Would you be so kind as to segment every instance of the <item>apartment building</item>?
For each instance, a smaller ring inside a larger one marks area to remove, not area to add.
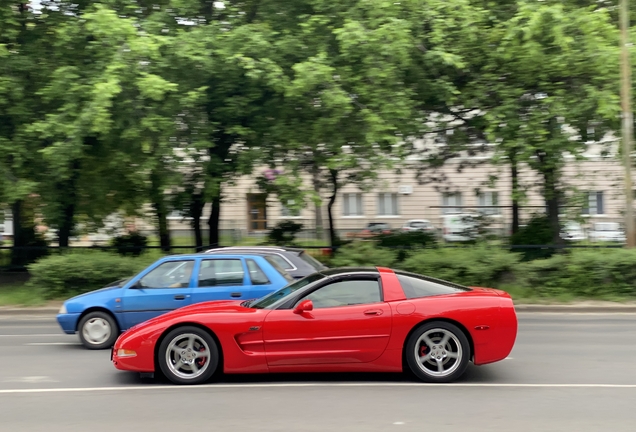
[[[370,222],[384,222],[397,229],[410,219],[427,219],[440,228],[444,214],[479,211],[491,216],[495,227],[507,232],[511,222],[511,185],[510,170],[507,165],[493,165],[489,154],[468,158],[477,165],[468,168],[460,169],[467,158],[452,160],[434,174],[443,181],[421,182],[416,179],[415,172],[421,163],[416,157],[406,161],[401,174],[386,170],[379,172],[377,181],[371,191],[361,191],[354,185],[346,185],[340,190],[333,209],[335,224],[341,234],[360,230]],[[564,207],[563,216],[569,218],[578,217],[587,222],[609,221],[618,222],[622,220],[623,204],[623,170],[616,154],[616,143],[589,143],[582,161],[569,156],[562,174],[562,188],[569,197],[577,196],[576,207]],[[254,175],[240,178],[231,186],[226,187],[221,212],[221,231],[238,232],[242,235],[260,235],[282,220],[295,220],[311,231],[315,226],[316,215],[314,204],[310,203],[300,212],[294,213],[274,195],[264,194],[258,187],[255,179],[259,173],[257,169]],[[522,218],[528,218],[532,213],[545,211],[545,203],[540,188],[542,183],[536,172],[521,166],[519,178],[525,193],[521,214]],[[172,231],[189,231],[189,222],[176,213],[170,217]],[[328,191],[322,191],[322,211],[323,227],[327,227],[327,211]]]

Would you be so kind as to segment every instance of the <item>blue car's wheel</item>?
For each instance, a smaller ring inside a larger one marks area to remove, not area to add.
[[[79,322],[78,329],[80,340],[86,348],[95,350],[104,349],[112,347],[119,335],[119,329],[117,324],[113,317],[109,314],[104,312],[97,311],[86,314]]]
[[[183,326],[173,330],[163,339],[158,352],[158,362],[161,370],[165,377],[176,384],[200,384],[210,379],[217,369],[219,362],[219,353],[217,345],[213,338],[206,332],[199,328],[190,326]]]

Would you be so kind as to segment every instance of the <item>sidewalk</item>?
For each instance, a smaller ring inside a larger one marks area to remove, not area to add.
[[[620,303],[600,301],[585,301],[569,304],[525,304],[523,303],[515,304],[516,311],[519,313],[636,313],[636,303]],[[45,306],[35,307],[0,306],[0,316],[12,316],[10,315],[22,316],[55,317],[63,303],[64,302],[51,302]]]

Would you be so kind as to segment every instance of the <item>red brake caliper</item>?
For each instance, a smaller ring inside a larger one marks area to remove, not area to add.
[[[208,358],[199,358],[200,364],[197,365],[200,367],[201,367],[206,363],[207,359]],[[202,345],[199,349],[200,352],[205,351],[205,349]]]
[[[426,355],[427,346],[426,345],[422,345],[420,348],[420,357],[422,357]]]

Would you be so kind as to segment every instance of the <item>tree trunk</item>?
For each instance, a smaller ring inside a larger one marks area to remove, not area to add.
[[[329,172],[332,185],[332,194],[329,199],[328,206],[329,231],[330,241],[330,245],[333,249],[333,247],[337,246],[338,241],[335,229],[333,216],[332,211],[333,206],[337,197],[338,189],[338,174],[336,170],[330,169]]]
[[[516,157],[516,152],[513,150],[509,156],[511,166],[512,198],[512,234],[516,234],[519,230],[519,190],[518,167]]]
[[[22,219],[22,209],[23,201],[19,200],[13,203],[11,207],[13,222],[13,245],[11,263],[14,266],[20,266],[24,264],[25,250],[23,248],[26,244],[25,238],[21,221]]]
[[[218,191],[215,197],[213,197],[211,204],[212,205],[211,210],[210,216],[208,220],[209,234],[209,246],[214,247],[219,247],[219,231],[220,213],[221,197],[220,184]]]
[[[168,213],[160,175],[157,171],[153,170],[150,175],[151,179],[151,196],[152,206],[155,212],[158,221],[159,237],[161,249],[165,252],[171,252],[171,242],[167,219]]]
[[[560,233],[559,210],[559,195],[557,187],[557,173],[555,169],[552,168],[544,170],[544,192],[550,227],[552,234],[552,240],[554,244],[559,244],[563,243]]]
[[[199,251],[203,248],[203,239],[201,227],[201,219],[203,211],[205,204],[205,202],[201,193],[197,193],[192,195],[190,205],[190,214],[192,218],[192,226],[194,230],[195,236],[195,240],[196,250]]]
[[[316,238],[323,241],[324,237],[323,231],[324,229],[323,225],[322,208],[322,203],[315,202],[315,226]],[[320,170],[315,164],[312,168],[312,178],[314,191],[316,195],[320,196],[321,187],[320,182]]]
[[[65,182],[59,185],[58,190],[64,191],[62,199],[63,203],[61,218],[59,225],[58,236],[58,241],[59,247],[64,248],[68,247],[71,234],[74,227],[77,197],[77,183],[79,175],[80,163],[76,159],[71,166],[73,171],[70,178]]]

